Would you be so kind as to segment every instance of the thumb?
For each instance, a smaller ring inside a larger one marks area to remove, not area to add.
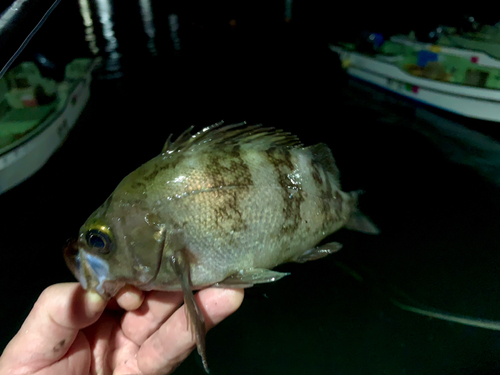
[[[24,368],[34,372],[52,364],[64,356],[74,341],[80,329],[87,327],[97,321],[106,306],[106,301],[94,292],[85,292],[78,283],[65,283],[52,285],[43,291],[21,328],[6,348],[0,359],[0,374],[6,362],[10,362],[22,364]]]

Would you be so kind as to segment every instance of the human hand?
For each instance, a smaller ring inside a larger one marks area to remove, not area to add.
[[[0,359],[0,374],[10,374],[64,375],[71,374],[85,375],[94,374],[112,375],[139,374],[169,374],[188,356],[195,346],[194,336],[187,329],[186,313],[184,309],[182,292],[149,292],[145,294],[132,287],[126,287],[107,304],[97,293],[84,291],[77,282],[51,285],[41,295],[19,331],[6,347]],[[236,311],[243,299],[243,290],[209,288],[196,293],[196,299],[205,317],[207,331]]]

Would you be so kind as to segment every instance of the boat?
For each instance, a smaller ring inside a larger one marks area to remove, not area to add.
[[[447,47],[452,47],[470,50],[473,51],[480,51],[485,53],[496,59],[500,59],[500,23],[493,25],[483,25],[479,30],[475,31],[459,32],[455,27],[442,27],[442,31],[437,35],[436,45]]]
[[[331,44],[330,49],[339,55],[342,66],[348,75],[424,104],[463,116],[488,121],[500,122],[500,61],[484,52],[420,42],[407,36],[394,36],[385,41],[379,33],[368,37],[372,42],[373,49],[359,48],[359,43],[345,43]]]
[[[65,140],[88,102],[92,77],[92,72],[99,63],[99,59],[79,58],[70,62],[65,68],[64,79],[60,82],[42,76],[36,64],[31,61],[23,62],[10,70],[5,75],[0,81],[0,194],[4,193],[27,179],[42,167]]]

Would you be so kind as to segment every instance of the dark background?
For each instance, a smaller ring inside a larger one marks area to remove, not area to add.
[[[291,22],[285,22],[285,3],[280,1],[180,2],[151,1],[155,30],[155,55],[149,50],[137,0],[112,2],[116,48],[107,49],[94,2],[90,1],[97,44],[106,64],[95,74],[90,102],[65,144],[36,175],[0,197],[0,269],[3,303],[0,312],[0,348],[4,347],[20,326],[42,289],[54,283],[75,280],[63,262],[61,249],[66,239],[75,235],[89,214],[100,205],[126,174],[159,153],[169,133],[177,135],[193,123],[198,129],[218,121],[260,123],[295,132],[306,145],[325,141],[331,148],[340,169],[344,191],[364,189],[359,208],[381,228],[381,235],[373,236],[342,230],[328,238],[345,245],[340,252],[322,260],[301,265],[289,264],[278,267],[292,274],[277,283],[249,289],[242,307],[207,336],[209,363],[213,374],[494,374],[500,370],[500,333],[447,322],[403,311],[392,305],[383,291],[393,285],[418,302],[447,312],[484,319],[500,320],[498,228],[500,150],[498,124],[464,119],[415,105],[346,78],[327,43],[343,38],[353,38],[363,29],[389,34],[429,28],[445,19],[455,20],[463,14],[422,4],[411,11],[378,4],[367,6],[346,3],[293,1]],[[30,60],[39,52],[60,67],[76,57],[91,56],[77,0],[63,0],[18,59]],[[37,1],[0,43],[2,66],[52,2]],[[175,373],[182,374],[203,373],[197,356],[193,354]],[[362,273],[374,275],[362,284],[338,267],[338,260]],[[175,14],[179,23],[177,48],[172,39],[168,19]],[[477,18],[494,24],[494,14],[470,10]],[[46,73],[57,77],[62,70],[47,69]]]

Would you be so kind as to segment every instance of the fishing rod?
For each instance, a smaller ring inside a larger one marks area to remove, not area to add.
[[[34,10],[33,4],[33,0],[15,0],[0,16],[0,50],[3,52],[8,44],[8,39],[22,28],[25,20]],[[0,80],[13,63],[19,56],[32,38],[38,31],[45,22],[61,0],[55,0],[24,40],[0,71]]]

